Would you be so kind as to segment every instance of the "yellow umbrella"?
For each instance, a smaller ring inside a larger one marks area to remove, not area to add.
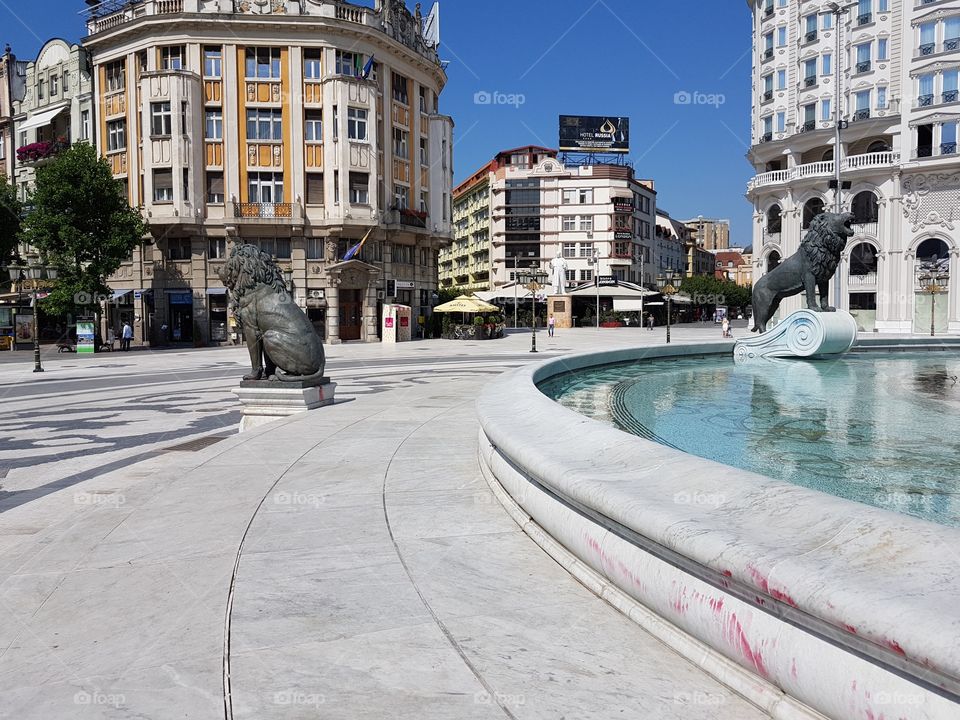
[[[433,312],[446,313],[452,312],[471,313],[484,313],[499,312],[499,307],[485,302],[475,297],[465,295],[461,295],[453,300],[435,307]]]

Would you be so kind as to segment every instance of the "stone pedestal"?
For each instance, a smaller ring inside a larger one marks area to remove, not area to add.
[[[232,390],[238,397],[243,407],[243,416],[241,420],[239,432],[243,432],[281,418],[320,407],[333,404],[336,384],[331,382],[327,376],[308,381],[292,382],[261,380],[253,381],[243,380],[239,387]]]
[[[567,329],[573,327],[572,310],[573,298],[569,295],[554,295],[547,298],[547,319],[552,314],[555,319],[555,329]]]
[[[734,357],[739,364],[762,358],[804,357],[809,358],[836,356],[846,352],[853,346],[857,337],[857,323],[848,312],[841,310],[833,312],[818,312],[802,309],[793,312],[771,329],[761,334],[740,338],[735,342]]]

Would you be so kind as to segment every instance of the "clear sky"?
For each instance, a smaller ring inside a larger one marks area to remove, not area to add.
[[[752,209],[743,196],[752,170],[744,156],[749,147],[750,99],[750,13],[744,0],[692,0],[664,3],[647,0],[441,0],[441,59],[449,61],[447,86],[441,97],[441,110],[455,118],[455,183],[469,176],[501,149],[530,144],[557,147],[558,114],[614,115],[631,117],[631,159],[638,176],[655,179],[659,206],[682,219],[699,215],[732,219],[731,245],[750,244]],[[32,58],[45,40],[57,36],[76,41],[84,35],[81,0],[0,0],[0,44],[9,42],[20,59]],[[422,2],[425,15],[433,1]]]

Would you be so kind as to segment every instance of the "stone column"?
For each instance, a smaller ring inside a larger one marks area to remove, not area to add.
[[[339,276],[333,276],[328,278],[328,283],[325,294],[327,302],[326,319],[327,337],[326,342],[329,344],[338,344],[341,342],[339,334],[339,292],[338,288],[340,280]]]

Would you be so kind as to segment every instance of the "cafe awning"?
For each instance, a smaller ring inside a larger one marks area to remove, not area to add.
[[[132,290],[128,289],[122,290],[115,290],[112,294],[110,300],[114,301],[132,292]]]
[[[22,123],[19,123],[16,128],[18,132],[21,131],[45,126],[51,122],[56,116],[67,110],[67,105],[59,108],[38,113],[34,115]]]
[[[499,308],[483,301],[478,298],[465,295],[461,295],[453,300],[435,307],[433,312],[444,313],[452,312],[471,313],[483,313],[498,312]]]
[[[227,289],[223,287],[208,287],[205,292],[209,295],[224,295],[227,293]]]

